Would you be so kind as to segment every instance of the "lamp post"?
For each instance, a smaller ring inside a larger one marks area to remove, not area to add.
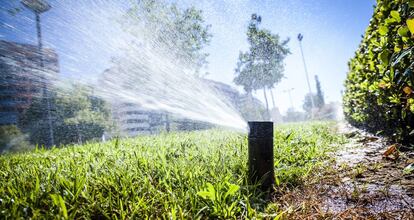
[[[305,60],[303,51],[302,46],[303,35],[300,32],[297,37],[298,39],[301,52],[303,62],[304,66],[305,73],[308,87],[310,95],[312,111],[311,109],[311,117],[313,120],[313,110],[315,106],[314,103],[312,92],[309,80],[307,68]]]
[[[40,59],[40,65],[41,71],[44,71],[43,50],[42,38],[41,29],[40,14],[41,14],[51,9],[51,6],[44,0],[21,0],[21,2],[25,7],[34,12],[36,19],[36,24],[38,44],[38,51]],[[54,144],[54,135],[52,123],[51,112],[51,106],[47,91],[47,86],[46,77],[41,74],[41,77],[43,85],[43,97],[46,101],[46,105],[47,109],[46,114],[47,114],[47,118],[49,133],[49,146],[53,146]]]

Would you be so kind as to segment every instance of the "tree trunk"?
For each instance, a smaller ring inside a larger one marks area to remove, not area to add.
[[[266,93],[266,87],[263,88],[264,95],[266,106],[267,114],[267,118],[270,118],[270,113],[269,108],[268,101]],[[267,120],[266,118],[265,120]]]
[[[254,101],[252,92],[248,92],[247,95],[250,100],[249,100],[255,112],[255,116],[250,120],[259,120],[257,119],[262,118],[262,116],[256,105]]]
[[[274,89],[270,88],[271,99],[272,99],[273,108],[277,108],[276,107],[274,99],[273,90]]]

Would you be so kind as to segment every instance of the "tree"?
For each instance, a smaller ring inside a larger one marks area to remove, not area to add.
[[[317,104],[315,103],[318,103],[318,97],[317,95],[313,93],[311,94],[312,93],[307,93],[305,96],[302,107],[304,108],[302,109],[310,115],[312,110],[312,105],[311,96],[312,96],[315,107]]]
[[[184,9],[179,8],[176,4],[163,1],[145,0],[135,1],[132,6],[128,11],[123,22],[128,32],[135,36],[139,36],[140,43],[148,46],[153,50],[158,50],[157,53],[167,56],[181,65],[194,71],[194,73],[201,76],[200,72],[201,68],[208,64],[206,58],[210,55],[202,50],[210,43],[212,36],[210,32],[211,25],[207,25],[202,15],[202,11],[192,7]]]
[[[324,96],[322,91],[320,82],[317,75],[315,75],[316,87],[317,94],[316,94],[319,100],[320,101],[314,104],[316,104],[315,106],[319,108],[322,108],[325,104]]]
[[[211,40],[210,25],[206,25],[201,11],[193,7],[183,9],[172,3],[166,1],[144,0],[132,2],[132,6],[120,21],[124,30],[131,39],[131,43],[121,56],[115,57],[112,68],[101,76],[102,80],[108,82],[112,78],[116,78],[116,85],[134,94],[138,94],[142,91],[155,97],[167,97],[167,93],[172,94],[177,86],[174,81],[174,72],[187,73],[193,74],[197,77],[203,77],[202,68],[206,66],[208,54],[204,50]],[[168,112],[165,112],[165,130],[170,131],[170,117]],[[165,77],[165,74],[170,74],[171,77]],[[149,82],[154,82],[151,86]]]
[[[266,89],[270,89],[274,87],[274,85],[280,82],[283,77],[284,68],[284,64],[283,62],[285,58],[290,52],[287,46],[289,39],[287,39],[281,42],[280,37],[276,34],[272,34],[269,30],[263,29],[259,29],[258,25],[261,23],[261,17],[253,13],[247,32],[247,39],[250,46],[248,52],[240,52],[239,57],[235,71],[236,75],[234,79],[235,84],[242,86],[250,97],[253,90],[263,89],[268,113],[269,113],[269,107],[266,93]]]
[[[306,94],[303,104],[303,108],[310,116],[312,112],[312,106],[311,95],[312,95],[315,107],[316,106],[321,106],[323,107],[322,103],[323,99],[322,101],[317,94],[311,93],[313,94],[307,93],[309,94]],[[316,109],[313,111],[317,110],[319,109]]]
[[[303,108],[308,114],[312,114],[312,113],[312,105],[311,94],[313,99],[315,109],[313,111],[318,111],[322,109],[325,105],[325,102],[320,82],[317,75],[315,75],[316,89],[317,93],[315,94],[312,93],[312,94],[309,93],[305,95],[304,103],[303,104]]]
[[[53,107],[52,110],[53,125],[55,132],[55,141],[56,145],[74,143],[81,143],[88,140],[101,138],[105,130],[111,127],[110,112],[104,101],[92,95],[91,90],[85,86],[73,85],[73,88],[55,89],[50,92],[50,101]],[[46,145],[48,136],[46,122],[43,118],[43,106],[41,97],[37,97],[33,99],[31,106],[22,115],[19,124],[23,131],[29,134],[30,141],[36,144],[42,145]]]

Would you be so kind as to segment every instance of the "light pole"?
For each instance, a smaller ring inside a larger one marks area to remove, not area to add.
[[[34,12],[36,19],[36,24],[38,44],[38,51],[40,59],[40,65],[41,71],[44,71],[43,50],[42,37],[41,33],[41,29],[40,14],[41,14],[51,9],[51,6],[44,0],[21,0],[21,2],[25,7]],[[47,117],[49,132],[49,146],[53,146],[54,144],[54,135],[52,123],[51,112],[51,106],[49,98],[47,91],[47,86],[46,77],[42,74],[41,73],[41,77],[43,85],[43,97],[46,101],[47,112]]]
[[[305,60],[303,51],[302,46],[303,35],[300,33],[299,33],[297,38],[298,38],[300,48],[305,71],[307,83],[310,95],[312,111],[311,109],[311,117],[313,120],[313,110],[315,106],[314,107],[314,102],[311,88],[309,80],[307,68]]]
[[[290,101],[291,106],[292,110],[294,108],[293,104],[293,100],[291,95],[291,91],[295,90],[293,89],[295,88],[291,88],[283,91],[284,93],[288,93]]]

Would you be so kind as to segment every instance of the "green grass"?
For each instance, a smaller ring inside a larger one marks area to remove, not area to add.
[[[255,187],[246,185],[247,159],[247,138],[245,134],[219,130],[211,130],[201,132],[177,133],[110,141],[105,143],[92,143],[79,146],[68,146],[64,148],[47,150],[40,149],[25,153],[0,156],[0,219],[32,218],[56,218],[83,219],[97,218],[126,219],[163,218],[168,219],[209,218],[243,218],[262,217],[268,214],[278,215],[277,205],[262,200]],[[295,124],[278,127],[275,132],[275,171],[277,187],[294,186],[300,184],[313,169],[328,159],[327,152],[334,150],[345,139],[331,130],[335,123],[319,123]]]

